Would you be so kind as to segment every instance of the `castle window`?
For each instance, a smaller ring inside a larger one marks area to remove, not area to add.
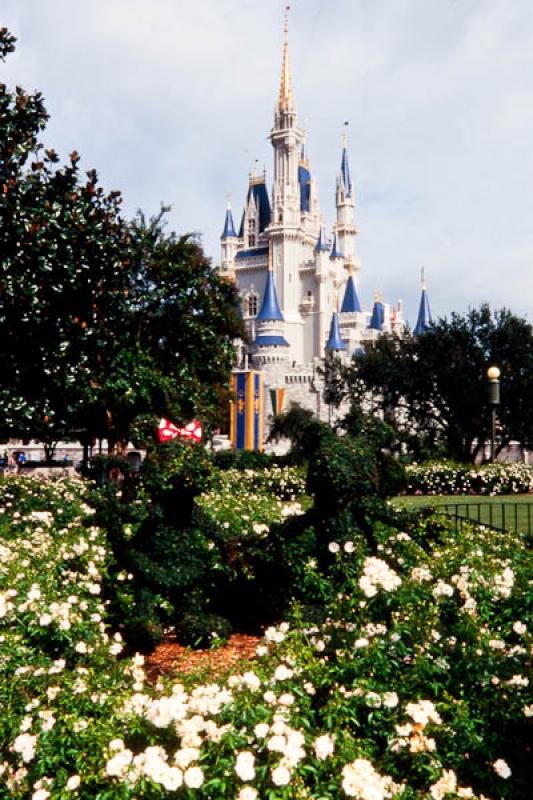
[[[249,295],[247,302],[248,308],[248,316],[256,316],[258,312],[258,299],[256,295]]]
[[[248,223],[248,243],[250,247],[255,247],[256,243],[256,219],[251,218]]]

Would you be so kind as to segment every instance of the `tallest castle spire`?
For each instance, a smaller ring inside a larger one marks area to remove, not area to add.
[[[294,110],[291,75],[290,64],[288,31],[289,31],[289,17],[290,5],[287,4],[285,10],[284,35],[284,43],[281,82],[279,101],[278,109],[280,113],[285,112],[291,112]]]

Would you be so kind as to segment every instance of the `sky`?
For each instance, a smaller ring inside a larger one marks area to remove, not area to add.
[[[348,120],[350,165],[356,193],[357,253],[361,260],[360,293],[365,307],[371,306],[375,289],[383,292],[387,302],[403,298],[407,319],[414,325],[420,294],[420,268],[425,268],[433,316],[442,316],[487,302],[494,308],[506,307],[533,320],[533,2],[523,0],[291,0],[290,45],[295,100],[299,119],[306,129],[309,159],[319,186],[321,206],[328,225],[333,225],[335,180],[340,166],[342,125]],[[256,160],[272,180],[272,149],[268,139],[280,82],[284,1],[274,0],[0,0],[0,21],[18,37],[17,51],[0,69],[1,82],[43,92],[50,119],[43,141],[64,156],[76,148],[82,155],[82,167],[97,169],[104,188],[122,190],[125,214],[158,212],[161,202],[172,206],[168,224],[179,233],[197,232],[214,263],[218,263],[227,194],[232,196],[236,221],[240,218],[250,169]]]

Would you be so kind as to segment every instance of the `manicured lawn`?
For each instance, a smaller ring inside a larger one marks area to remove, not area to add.
[[[533,495],[529,494],[490,496],[483,495],[448,495],[428,496],[424,495],[395,497],[393,502],[399,506],[409,508],[435,507],[462,518],[471,519],[492,526],[503,529],[533,533]]]

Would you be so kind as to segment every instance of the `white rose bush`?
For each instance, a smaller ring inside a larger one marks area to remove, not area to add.
[[[226,539],[247,540],[267,538],[272,524],[281,522],[289,516],[301,514],[308,504],[308,498],[304,497],[305,485],[305,475],[302,470],[294,467],[274,467],[268,468],[239,470],[234,468],[218,472],[209,491],[201,495],[197,501],[200,506],[212,515],[222,529]]]
[[[221,678],[169,675],[154,684],[147,680],[142,655],[124,656],[122,638],[108,625],[105,589],[111,556],[104,532],[96,527],[83,482],[39,483],[16,477],[0,483],[0,797],[37,800],[76,798],[193,798],[243,800],[312,799],[317,800],[419,798],[525,798],[529,793],[530,727],[533,706],[531,665],[532,555],[527,541],[518,534],[499,534],[473,525],[456,532],[440,520],[411,521],[403,530],[375,522],[376,552],[368,551],[356,534],[337,536],[336,547],[326,548],[330,565],[321,571],[313,560],[306,564],[309,591],[322,598],[322,618],[311,625],[297,602],[289,619],[266,628],[255,659]],[[300,492],[290,490],[281,502],[305,504]],[[243,536],[251,535],[245,519]]]
[[[521,463],[509,464],[493,464],[475,465],[461,464],[449,461],[438,461],[415,465],[411,465],[406,468],[408,482],[407,493],[421,495],[458,495],[471,494],[492,496],[529,493],[533,491],[533,467]]]

